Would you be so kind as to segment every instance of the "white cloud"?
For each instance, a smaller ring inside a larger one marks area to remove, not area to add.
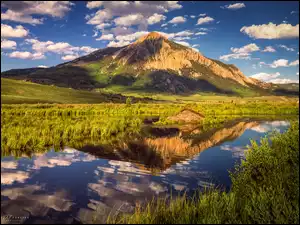
[[[79,49],[79,47],[74,47],[68,43],[64,42],[59,42],[57,43],[51,44],[46,47],[47,51],[56,52],[54,53],[61,54],[73,54],[74,51],[78,51]]]
[[[182,23],[186,22],[186,18],[185,18],[181,16],[176,16],[178,17],[175,17],[171,20],[168,22],[174,24]]]
[[[197,16],[193,15],[190,15],[190,18],[195,18]]]
[[[224,7],[228,9],[233,9],[234,10],[246,7],[244,3],[237,3],[233,4],[227,5]]]
[[[96,39],[97,40],[113,40],[114,38],[113,34],[105,34],[107,35],[103,34],[102,36]]]
[[[126,35],[122,35],[116,36],[116,40],[123,42],[124,42],[124,45],[128,45],[126,44],[125,43],[134,41],[135,40],[149,33],[150,32],[144,31],[138,31],[140,32],[136,32],[131,34]]]
[[[29,33],[30,32],[23,27],[24,26],[18,25],[14,28],[10,26],[5,24],[1,24],[1,37],[6,37],[6,38],[10,37],[17,38],[21,38],[26,37]]]
[[[101,30],[107,27],[110,27],[112,25],[109,23],[103,23],[96,26],[96,28],[100,30]]]
[[[130,44],[130,42],[128,41],[122,41],[114,42],[116,41],[112,41],[106,46],[109,47],[122,47]]]
[[[247,45],[246,45],[240,48],[231,48],[231,51],[235,53],[247,53],[257,51],[260,49],[256,44],[252,43]]]
[[[189,37],[176,37],[172,40],[180,41],[184,40],[188,40],[192,38]]]
[[[219,57],[221,60],[228,61],[231,59],[251,59],[250,54],[248,53],[233,53],[235,54],[230,54],[221,56]]]
[[[168,25],[167,23],[163,24],[162,23],[161,27],[164,27]]]
[[[27,172],[20,171],[14,172],[2,172],[1,170],[1,184],[4,184],[9,185],[14,183],[15,182],[24,183],[30,176],[31,175]]]
[[[270,80],[269,82],[277,84],[281,84],[294,83],[299,83],[299,80],[285,79],[272,79],[274,80]]]
[[[190,47],[190,44],[186,42],[182,41],[174,41],[177,43],[184,46],[189,47]]]
[[[84,34],[81,36],[85,36],[84,37],[88,35]]]
[[[15,49],[17,45],[18,44],[14,41],[3,39],[1,39],[1,49]]]
[[[199,47],[201,46],[199,44],[195,44],[191,46],[194,47],[192,48]]]
[[[98,31],[94,31],[94,33],[92,37],[96,37],[98,35]]]
[[[86,7],[90,9],[101,7],[103,3],[103,1],[91,1],[87,3]]]
[[[207,17],[199,18],[196,25],[206,24],[211,22],[215,20],[211,17],[205,16]]]
[[[79,57],[79,55],[66,55],[61,58],[61,59],[66,61],[70,61],[75,59]]]
[[[287,67],[288,65],[288,60],[282,59],[278,59],[280,60],[276,60],[272,62],[274,63],[270,64],[270,67],[274,68],[281,67]]]
[[[256,25],[248,26],[250,27],[245,26],[240,29],[241,32],[246,34],[252,38],[257,39],[279,39],[294,38],[298,38],[299,36],[299,24],[298,24],[294,26],[290,24],[281,24],[277,25],[270,22],[269,24]]]
[[[271,64],[266,64],[264,65],[268,65],[272,68],[283,67],[295,66],[299,65],[299,60],[295,60],[295,61],[289,63],[288,60],[284,59],[281,59],[273,61],[273,63]]]
[[[86,53],[90,53],[97,50],[97,48],[93,48],[89,46],[83,46],[79,48],[81,49],[80,50]]]
[[[203,17],[201,16],[205,17],[206,15],[206,13],[199,14],[200,17]]]
[[[276,50],[271,46],[266,46],[264,50],[261,51],[263,52],[276,52]]]
[[[48,66],[43,65],[39,65],[38,68],[48,68]]]
[[[67,55],[69,59],[69,55],[70,55],[78,57],[78,54],[81,50],[81,52],[90,53],[98,49],[94,48],[93,48],[89,46],[76,47],[69,44],[70,43],[62,42],[55,43],[51,41],[49,41],[43,42],[36,39],[25,39],[25,43],[32,44],[32,49],[37,53],[53,52],[58,54],[62,54],[66,55],[64,57],[65,59]]]
[[[221,56],[219,58],[223,60],[228,61],[231,59],[251,59],[251,54],[249,53],[257,51],[260,49],[256,44],[252,43],[247,45],[246,45],[240,48],[233,48],[232,46],[231,51],[234,53],[230,54]]]
[[[195,35],[206,35],[208,33],[204,32],[199,32],[195,33]]]
[[[280,77],[280,73],[278,72],[274,73],[276,74],[271,74],[265,73],[261,72],[263,73],[258,73],[251,76],[249,77],[264,81],[265,82],[269,81],[270,80],[278,77],[279,75]]]
[[[143,21],[144,20],[144,16],[141,14],[131,14],[124,16],[116,18],[117,19],[114,19],[115,24],[121,26],[128,26],[140,24],[142,20]]]
[[[284,49],[288,51],[295,51],[295,49],[287,47],[286,45],[278,45],[279,47]]]
[[[166,19],[166,15],[165,17],[164,15],[155,13],[156,14],[154,14],[150,17],[147,19],[148,24],[153,25],[151,24],[159,23],[161,21]]]
[[[297,72],[296,75],[299,75],[299,72]]]
[[[15,2],[11,1],[1,2],[1,8],[8,8],[4,13],[1,13],[1,20],[7,20],[24,23],[35,24],[43,24],[43,18],[39,19],[31,17],[34,15],[49,15],[47,16],[62,18],[67,12],[71,10],[71,6],[75,4],[68,1],[23,1]]]
[[[182,31],[175,34],[175,36],[190,36],[194,34],[194,33],[191,32],[187,30],[186,31]]]
[[[153,23],[158,20],[158,16],[154,19],[153,14],[161,15],[170,11],[182,8],[178,1],[160,1],[156,2],[148,1],[104,1],[100,3],[88,2],[87,5],[88,8],[93,8],[102,7],[94,15],[90,15],[87,19],[88,19],[87,24],[97,25],[101,24],[105,22],[115,22],[115,25],[121,26],[131,26],[128,24],[137,25],[141,25],[140,30],[147,30],[148,22]],[[129,15],[137,15],[139,16],[133,17]],[[109,32],[109,33],[113,33],[112,28]],[[114,33],[115,35],[119,34]]]
[[[299,65],[299,60],[296,60],[294,61],[289,64],[291,66],[295,66]]]
[[[35,60],[39,59],[43,59],[46,57],[41,53],[32,53],[25,51],[26,52],[15,51],[11,53],[10,52],[9,57],[12,58],[26,59]]]

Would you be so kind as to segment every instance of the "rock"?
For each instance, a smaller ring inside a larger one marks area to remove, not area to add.
[[[167,119],[171,121],[182,122],[190,123],[191,122],[197,122],[203,119],[204,117],[205,116],[201,114],[190,109],[184,109],[181,111],[176,115],[168,117]]]

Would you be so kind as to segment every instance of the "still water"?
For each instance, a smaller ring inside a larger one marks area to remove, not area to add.
[[[204,131],[197,127],[185,126],[178,128],[160,128],[146,127],[146,131],[153,134],[133,143],[126,142],[123,146],[111,147],[109,152],[97,147],[87,146],[81,149],[65,148],[59,152],[51,150],[42,154],[35,154],[32,158],[22,157],[17,159],[12,156],[1,158],[1,223],[87,223],[95,221],[103,224],[110,212],[132,212],[136,203],[142,203],[151,200],[153,196],[167,196],[185,192],[192,195],[194,190],[210,186],[216,186],[225,190],[230,188],[231,183],[228,171],[243,159],[246,146],[250,144],[250,139],[258,140],[273,130],[284,132],[289,126],[288,121],[269,121],[241,120],[228,122],[222,127]]]

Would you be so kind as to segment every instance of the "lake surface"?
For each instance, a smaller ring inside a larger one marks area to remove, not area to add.
[[[151,200],[153,196],[167,196],[185,192],[191,195],[197,190],[208,186],[216,186],[225,190],[229,190],[231,183],[228,171],[233,169],[244,157],[245,147],[251,143],[249,139],[258,140],[273,130],[283,132],[290,126],[288,121],[264,121],[246,119],[229,122],[218,128],[213,128],[205,131],[201,128],[186,125],[178,128],[157,128],[149,126],[144,129],[149,135],[138,141],[128,140],[121,145],[111,147],[109,152],[100,147],[85,146],[81,149],[75,149],[66,147],[58,153],[51,149],[47,152],[42,154],[35,154],[32,158],[22,157],[17,159],[12,156],[1,158],[1,223],[88,223],[93,221],[104,222],[109,212],[131,212],[136,204]]]

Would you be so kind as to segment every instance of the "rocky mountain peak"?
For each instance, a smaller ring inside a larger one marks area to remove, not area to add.
[[[135,43],[140,43],[145,41],[146,40],[167,40],[167,38],[161,34],[157,32],[151,32],[139,38]]]

